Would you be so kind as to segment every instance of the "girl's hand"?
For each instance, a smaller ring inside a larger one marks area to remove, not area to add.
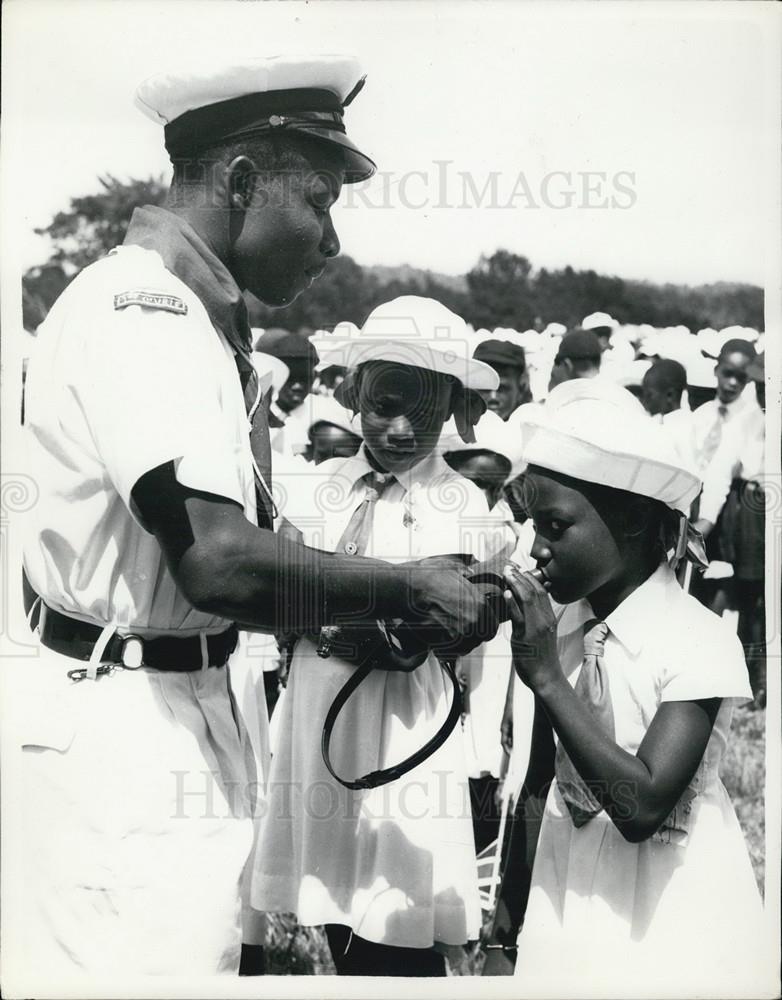
[[[536,572],[522,573],[517,566],[510,564],[504,569],[504,577],[508,587],[506,594],[513,625],[511,645],[515,670],[522,682],[534,690],[560,670],[556,640],[557,626],[548,594]]]

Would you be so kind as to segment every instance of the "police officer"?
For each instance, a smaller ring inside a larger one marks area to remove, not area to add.
[[[471,648],[497,626],[460,572],[418,564],[399,566],[304,548],[275,533],[268,437],[243,290],[275,307],[290,302],[316,279],[340,247],[330,214],[342,186],[371,176],[375,164],[346,136],[342,113],[363,82],[354,59],[331,56],[257,59],[155,77],[140,86],[136,103],[163,126],[174,177],[165,207],[136,209],[123,245],[75,277],[41,327],[28,381],[28,452],[40,498],[31,513],[24,568],[39,601],[40,655],[33,668],[13,669],[17,704],[14,773],[24,791],[9,859],[26,887],[5,924],[24,931],[8,943],[6,971],[42,970],[60,984],[71,974],[233,974],[239,969],[244,871],[252,846],[253,768],[246,734],[234,715],[225,665],[236,641],[236,625],[270,631],[316,630],[342,616],[408,619]]]

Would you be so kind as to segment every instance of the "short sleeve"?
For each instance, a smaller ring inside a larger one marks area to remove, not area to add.
[[[105,310],[106,327],[89,329],[79,381],[89,427],[108,476],[131,513],[138,518],[131,502],[131,493],[141,475],[173,460],[180,483],[191,488],[218,495],[244,505],[235,421],[226,413],[227,365],[234,363],[215,330],[202,315],[180,315],[160,310],[133,306],[117,311]],[[238,375],[230,388],[241,394]]]
[[[704,608],[699,608],[698,620],[690,621],[688,629],[666,630],[669,641],[659,655],[663,660],[661,701],[679,701],[715,698],[734,698],[742,703],[753,698],[742,646],[737,636],[724,621]]]

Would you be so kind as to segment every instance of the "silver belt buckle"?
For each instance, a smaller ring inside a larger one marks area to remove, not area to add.
[[[128,669],[139,669],[143,664],[143,656],[144,646],[143,639],[139,636],[135,634],[130,634],[122,638],[122,643],[120,657],[122,666]]]

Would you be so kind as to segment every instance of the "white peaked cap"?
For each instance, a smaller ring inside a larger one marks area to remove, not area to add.
[[[147,78],[137,87],[134,104],[148,117],[161,124],[167,124],[189,111],[251,94],[304,89],[331,91],[341,103],[352,91],[362,75],[361,65],[355,57],[343,55],[290,55],[240,57],[227,61],[210,63],[199,60]]]
[[[472,358],[472,353],[476,345],[476,338],[461,318],[434,299],[416,296],[402,296],[378,306],[372,311],[361,329],[345,325],[317,346],[322,366],[339,365],[350,369],[370,361],[384,360],[425,369],[452,376],[460,381],[469,390],[495,390],[500,379],[493,368]]]
[[[641,405],[627,390],[602,379],[575,379],[558,385],[549,395],[546,403],[529,423],[530,431],[524,447],[524,462],[578,479],[650,497],[686,514],[701,488],[701,481],[692,469],[684,464],[661,426],[651,421]]]
[[[288,365],[279,358],[263,352],[253,351],[251,355],[251,359],[259,378],[262,393],[266,392],[271,387],[276,395],[284,385],[288,378],[290,371]],[[259,331],[254,329],[253,333],[254,337],[258,335]]]
[[[347,409],[339,404],[333,397],[327,396],[314,395],[310,397],[309,424],[309,429],[319,423],[328,423],[357,436],[362,437],[359,414],[354,415]]]
[[[376,168],[374,162],[358,149],[347,136],[343,120],[344,110],[363,86],[364,79],[359,62],[353,56],[330,54],[289,55],[270,56],[238,56],[228,59],[200,59],[145,79],[136,90],[135,104],[145,115],[165,127],[165,145],[172,158],[193,153],[214,143],[259,133],[274,134],[292,132],[306,135],[340,148],[345,158],[345,182],[350,183],[370,177]]]
[[[606,327],[615,328],[619,324],[608,313],[602,312],[594,312],[585,317],[581,324],[581,329],[592,330],[597,328]]]

